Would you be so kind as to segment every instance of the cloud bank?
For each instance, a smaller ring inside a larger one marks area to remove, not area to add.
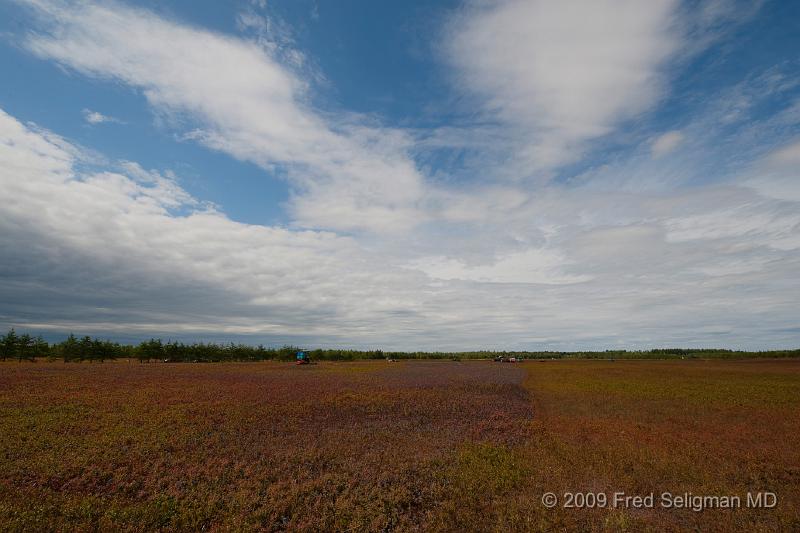
[[[147,170],[133,162],[96,163],[72,142],[0,111],[0,186],[6,199],[0,206],[0,323],[44,330],[136,335],[241,336],[259,341],[412,349],[644,347],[669,345],[762,348],[793,346],[800,338],[796,301],[800,301],[800,196],[797,185],[797,138],[757,152],[736,170],[696,184],[691,179],[716,139],[702,140],[710,124],[746,122],[746,111],[731,117],[729,107],[710,106],[682,129],[643,134],[626,158],[590,168],[567,183],[553,182],[550,175],[634,116],[656,105],[666,88],[665,66],[686,44],[675,24],[679,11],[675,2],[632,3],[622,12],[596,4],[515,2],[469,6],[448,25],[449,56],[503,139],[517,139],[506,165],[473,181],[443,183],[424,174],[413,155],[421,141],[417,134],[368,117],[323,112],[313,106],[312,79],[281,43],[280,50],[249,39],[212,32],[126,6],[32,2],[40,21],[23,43],[34,54],[84,76],[123,84],[139,92],[183,139],[286,174],[291,190],[288,227],[242,224],[190,196],[170,172]],[[794,115],[786,109],[764,127],[740,128],[721,144],[734,150]]]

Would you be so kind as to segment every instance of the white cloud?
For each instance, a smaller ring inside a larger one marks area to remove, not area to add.
[[[4,324],[51,330],[142,335],[243,335],[260,340],[415,349],[533,347],[566,348],[708,343],[760,347],[792,344],[793,308],[800,294],[795,272],[800,261],[795,249],[764,246],[774,239],[797,237],[800,230],[786,224],[791,212],[732,231],[719,230],[743,218],[740,214],[726,218],[727,210],[751,205],[752,217],[765,217],[780,205],[747,189],[705,191],[704,196],[628,197],[592,194],[579,190],[551,190],[519,204],[509,192],[489,195],[485,216],[456,223],[441,221],[437,228],[376,243],[326,232],[298,231],[238,223],[195,202],[169,173],[146,171],[134,163],[121,163],[114,168],[80,172],[82,153],[58,137],[19,122],[0,111],[0,187],[11,201],[0,204],[0,301]],[[513,201],[515,208],[495,216],[492,205]],[[676,225],[676,206],[681,206],[683,226]],[[723,338],[717,334],[722,324],[733,332]],[[722,218],[717,222],[700,218],[704,213]]]
[[[25,41],[32,52],[86,75],[120,82],[139,89],[156,111],[171,117],[185,138],[268,168],[287,169],[291,186],[290,226],[334,230],[310,231],[238,223],[191,197],[170,172],[147,170],[129,161],[90,170],[80,151],[61,138],[0,112],[0,189],[9,200],[0,204],[0,323],[63,330],[88,327],[140,335],[164,333],[252,335],[258,339],[414,349],[537,347],[559,348],[664,345],[784,346],[797,343],[796,302],[800,300],[798,202],[772,186],[790,183],[793,149],[763,158],[746,176],[686,185],[713,140],[699,141],[723,109],[683,127],[680,159],[645,140],[630,159],[591,169],[568,185],[503,182],[504,178],[578,159],[583,146],[659,100],[662,68],[680,45],[670,24],[676,7],[670,1],[602,10],[603,4],[507,3],[469,8],[452,33],[455,59],[471,88],[500,121],[493,126],[440,131],[424,141],[431,145],[468,144],[477,151],[510,141],[523,163],[490,157],[498,166],[475,183],[453,187],[427,182],[410,155],[419,148],[418,135],[357,116],[321,113],[310,104],[311,79],[286,58],[287,40],[277,48],[159,18],[150,12],[116,5],[38,3],[44,27]],[[268,20],[239,20],[246,31],[264,32]]]
[[[762,195],[773,199],[794,202],[800,202],[800,140],[795,140],[768,154],[764,157],[757,161],[746,177],[740,180],[743,185],[753,188]]]
[[[90,76],[115,79],[141,89],[150,103],[161,112],[187,118],[196,125],[192,136],[208,146],[263,166],[287,165],[293,188],[292,207],[298,225],[349,230],[394,231],[414,225],[421,217],[416,207],[422,196],[422,179],[407,151],[410,140],[400,132],[369,126],[351,120],[332,123],[311,108],[306,95],[307,84],[259,44],[168,21],[143,10],[117,5],[34,3],[46,21],[47,30],[30,35],[26,46],[40,57],[50,58]],[[239,23],[251,27],[264,18],[253,15]]]
[[[87,123],[94,125],[104,123],[121,123],[120,120],[110,116],[104,115],[102,113],[88,109],[84,109],[83,112],[84,118]]]
[[[588,140],[607,134],[621,121],[637,115],[655,103],[663,92],[663,65],[679,48],[681,43],[674,24],[678,3],[672,0],[612,2],[608,1],[555,2],[508,0],[503,2],[472,4],[450,29],[449,56],[460,72],[459,80],[480,97],[485,108],[515,129],[515,135],[521,138],[520,155],[528,169],[547,169],[577,159]]]
[[[800,224],[800,213],[773,211],[758,203],[754,202],[747,204],[726,209],[712,210],[708,213],[688,216],[666,220],[665,225],[668,230],[667,239],[674,242],[705,239],[717,239],[735,237],[758,237],[764,245],[768,245],[771,239],[778,238],[796,232]]]
[[[244,327],[257,332],[334,334],[326,322],[329,316],[307,322],[292,315],[298,314],[308,318],[320,312],[339,317],[360,315],[404,304],[403,296],[378,298],[390,272],[363,271],[369,263],[352,240],[326,232],[295,231],[236,223],[217,212],[204,209],[169,176],[146,171],[134,163],[122,163],[118,169],[77,175],[74,166],[80,161],[78,152],[55,143],[0,111],[0,187],[13,202],[4,202],[0,215],[2,270],[8,274],[16,261],[27,257],[26,274],[5,277],[3,284],[6,305],[12,304],[10,294],[29,278],[50,277],[43,290],[68,292],[64,301],[52,294],[37,303],[43,308],[72,305],[84,298],[98,298],[120,318],[117,324],[137,323],[142,294],[151,296],[162,305],[177,307],[168,323],[184,322],[183,329],[196,330],[215,322],[222,330]],[[201,288],[214,303],[205,310],[185,301]],[[148,321],[169,311],[153,309]],[[80,287],[91,287],[92,294],[81,294]],[[190,209],[186,215],[172,211],[178,208]],[[364,290],[377,300],[363,299]]]
[[[739,215],[711,225],[698,217],[752,204],[752,216],[763,217],[779,205],[743,187],[734,195],[713,188],[702,195],[653,198],[590,194],[583,190],[550,190],[497,217],[490,216],[388,240],[373,243],[326,232],[298,231],[237,223],[196,203],[169,174],[147,171],[130,162],[113,169],[77,173],[80,152],[58,137],[24,125],[0,112],[0,187],[11,201],[0,204],[0,299],[6,324],[45,329],[124,333],[130,335],[243,335],[282,342],[299,339],[316,344],[416,349],[542,347],[552,348],[705,344],[764,347],[792,344],[793,308],[800,294],[795,274],[799,260],[795,250],[764,246],[776,239],[798,236],[798,228],[785,225],[791,212],[774,216],[771,233],[759,223],[732,231],[718,230],[743,218]],[[489,199],[490,206],[513,199],[508,190]],[[684,226],[675,226],[676,206],[681,206]],[[607,225],[625,219],[631,220],[626,226]],[[721,324],[731,332],[720,336]]]
[[[678,131],[671,131],[663,134],[652,141],[651,146],[651,150],[653,157],[659,158],[675,150],[684,140],[684,135]]]
[[[795,169],[800,168],[800,141],[796,141],[775,151],[767,158],[767,162],[772,165],[783,167],[789,165],[793,165]]]
[[[434,278],[448,280],[463,280],[490,283],[522,283],[559,285],[587,281],[592,278],[586,275],[576,276],[563,273],[563,269],[571,263],[558,253],[545,249],[531,249],[523,252],[512,253],[499,258],[493,264],[485,265],[466,265],[461,261],[444,257],[425,257],[410,263],[409,267],[421,270]]]

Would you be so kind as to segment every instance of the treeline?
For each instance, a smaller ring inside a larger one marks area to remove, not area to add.
[[[756,358],[789,358],[800,357],[800,349],[786,350],[747,351],[723,349],[705,348],[692,349],[682,348],[665,348],[664,349],[636,350],[575,351],[571,352],[559,351],[525,352],[508,352],[525,358],[546,359],[602,359],[606,360],[621,359],[733,359]]]
[[[34,361],[38,358],[68,362],[99,362],[118,359],[136,359],[142,362],[160,361],[165,362],[240,362],[274,360],[279,361],[292,361],[300,348],[293,346],[284,346],[279,348],[238,344],[193,343],[189,344],[171,340],[164,343],[161,339],[151,339],[136,345],[128,345],[86,336],[79,338],[71,334],[62,342],[50,344],[40,336],[34,337],[28,334],[18,334],[12,329],[0,339],[0,360]],[[315,349],[306,351],[312,360],[347,361],[374,359],[492,359],[496,357],[527,359],[677,359],[775,358],[800,357],[800,350],[738,351],[719,349],[683,349],[678,348],[639,351],[621,350],[593,351],[481,351],[459,352],[388,352],[377,350]]]

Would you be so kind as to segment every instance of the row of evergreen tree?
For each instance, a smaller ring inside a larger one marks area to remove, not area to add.
[[[39,357],[47,356],[50,352],[50,346],[41,336],[33,337],[28,333],[17,335],[13,328],[6,335],[0,338],[0,358],[4,361],[7,359],[30,360],[32,361]]]
[[[158,361],[171,362],[239,362],[273,360],[286,361],[294,360],[300,348],[293,346],[274,347],[254,346],[244,344],[186,343],[171,340],[166,342],[159,339],[151,339],[136,345],[127,345],[116,342],[86,336],[79,338],[72,334],[61,342],[50,344],[40,336],[34,338],[28,334],[18,334],[12,328],[8,333],[0,338],[0,360],[34,361],[38,358],[45,358],[67,362],[99,362],[118,359],[137,359],[142,362]],[[331,350],[317,350],[306,351],[312,359],[329,360],[381,359],[388,356],[381,351]]]
[[[37,358],[44,357],[52,360],[60,359],[65,362],[102,361],[129,358],[144,362],[155,361],[186,362],[254,361],[269,360],[289,360],[294,358],[298,348],[287,346],[280,348],[255,347],[243,344],[232,344],[225,345],[200,343],[190,344],[174,341],[164,342],[160,339],[151,339],[134,346],[87,336],[79,338],[72,333],[62,342],[49,344],[40,336],[34,338],[28,334],[18,334],[12,329],[0,339],[0,360],[33,361]]]
[[[284,361],[293,360],[299,348],[294,346],[270,347],[235,344],[196,343],[188,344],[176,341],[164,342],[160,339],[151,339],[136,345],[128,345],[86,336],[79,338],[71,334],[62,342],[50,344],[40,336],[34,337],[26,333],[18,334],[12,329],[0,339],[0,360],[35,361],[37,357],[68,362],[100,362],[117,359],[137,359],[141,362],[159,361],[172,362],[239,362],[273,360]],[[655,359],[773,357],[800,357],[800,350],[787,350],[748,352],[719,349],[685,349],[678,348],[640,351],[617,350],[568,352],[562,351],[541,351],[537,352],[517,351],[427,352],[386,352],[379,350],[316,349],[307,351],[312,360],[354,360],[390,358],[395,359],[489,359],[499,356],[523,359],[559,359],[570,358],[593,359]]]

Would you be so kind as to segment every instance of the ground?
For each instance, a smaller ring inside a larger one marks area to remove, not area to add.
[[[798,530],[800,522],[800,360],[684,361],[574,361],[507,364],[484,361],[375,361],[298,366],[282,363],[169,364],[129,362],[68,364],[54,362],[0,363],[0,531],[82,530],[268,530],[441,531],[619,530]],[[655,508],[605,507],[590,509],[564,508],[565,493],[655,495]],[[662,493],[742,496],[741,509],[664,509],[657,504]],[[745,509],[747,492],[768,491],[778,495],[776,508]],[[556,493],[560,501],[552,510],[541,504],[544,492]]]

